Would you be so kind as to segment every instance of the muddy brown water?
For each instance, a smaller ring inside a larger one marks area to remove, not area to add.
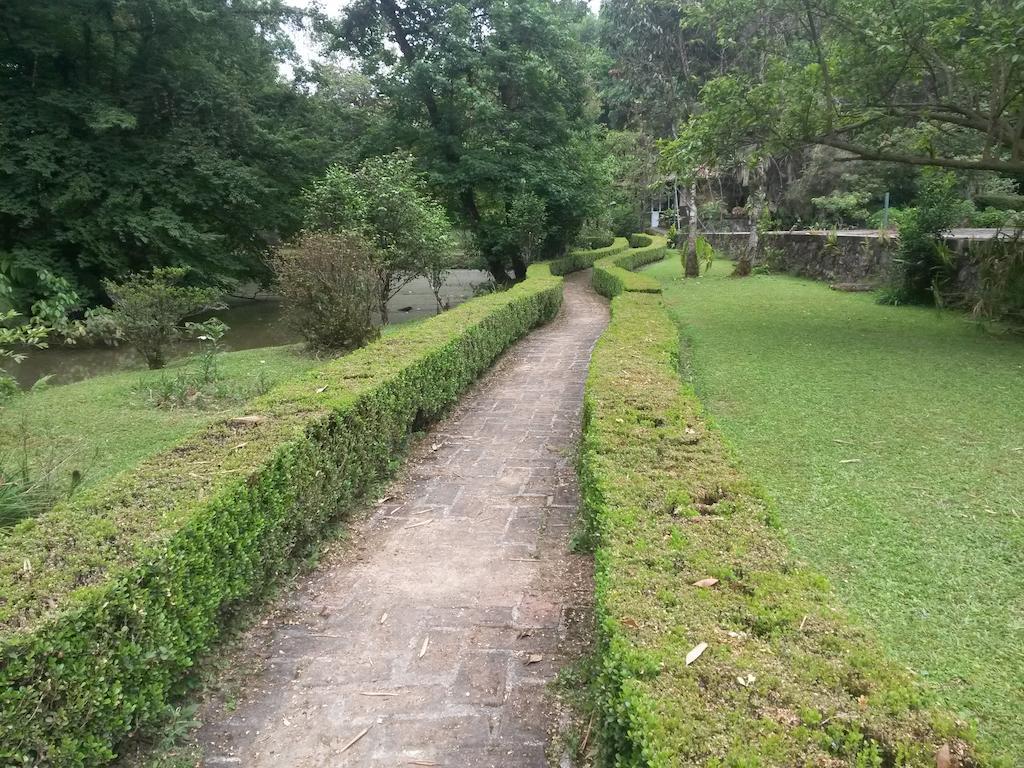
[[[22,387],[29,387],[44,376],[50,376],[50,384],[66,384],[109,373],[145,369],[145,363],[137,352],[128,346],[66,346],[56,345],[48,349],[31,351],[23,363],[5,366]],[[302,339],[283,321],[281,302],[274,298],[265,296],[252,300],[235,301],[226,309],[210,313],[225,322],[231,328],[222,340],[226,349],[232,351],[296,343]],[[389,304],[390,323],[397,324],[435,315],[436,304],[426,280],[418,278],[407,285]],[[442,293],[451,307],[473,296],[474,288],[488,280],[487,272],[463,269],[451,271]],[[170,355],[172,359],[184,357],[198,349],[195,343],[182,343],[175,346]]]

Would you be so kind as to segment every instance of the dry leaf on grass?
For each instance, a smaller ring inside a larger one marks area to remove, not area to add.
[[[712,577],[708,577],[697,581],[692,584],[696,587],[707,588],[715,585],[720,581],[716,578]]]
[[[701,656],[708,647],[708,643],[702,642],[696,646],[686,655],[685,662],[685,666],[689,666]]]
[[[327,389],[328,387],[329,386],[325,385],[316,389],[316,393],[319,394],[324,393]]]

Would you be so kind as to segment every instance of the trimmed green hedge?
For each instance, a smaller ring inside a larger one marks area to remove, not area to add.
[[[955,766],[985,766],[965,725],[936,712],[907,671],[888,661],[879,645],[844,619],[824,578],[792,559],[775,525],[770,504],[736,467],[718,431],[709,424],[692,389],[679,379],[678,331],[657,295],[625,293],[612,300],[612,320],[593,353],[585,394],[581,478],[585,514],[596,549],[596,600],[600,661],[596,689],[605,765],[661,768],[695,766],[780,768],[803,765],[935,767],[937,750],[948,744]],[[688,666],[686,657],[703,642],[708,648]]]
[[[625,292],[661,293],[661,287],[657,281],[645,275],[632,273],[638,267],[663,260],[669,246],[665,237],[641,235],[632,237],[640,237],[647,241],[646,245],[639,246],[602,259],[594,263],[592,285],[597,292],[609,298]]]
[[[561,302],[561,282],[542,264],[531,267],[529,279],[507,291],[476,299],[430,320],[408,327],[287,383],[249,405],[258,423],[222,422],[109,483],[16,528],[0,545],[0,765],[94,766],[110,760],[125,735],[160,716],[181,691],[187,672],[217,638],[231,609],[255,597],[315,544],[327,525],[384,475],[412,429],[441,414],[511,343],[556,314]]]
[[[654,240],[655,236],[640,233],[629,235],[629,247],[635,249],[645,248],[651,245]]]
[[[548,262],[553,275],[563,275],[589,268],[599,259],[622,252],[629,248],[629,241],[625,238],[616,238],[611,245],[601,248],[589,250],[579,249],[570,251],[566,256]]]

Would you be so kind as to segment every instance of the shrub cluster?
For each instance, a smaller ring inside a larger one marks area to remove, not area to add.
[[[285,317],[289,325],[304,338],[311,349],[319,352],[361,347],[379,335],[379,329],[373,324],[373,312],[379,305],[379,287],[371,248],[361,236],[350,232],[313,231],[302,233],[292,247],[281,249],[274,255],[271,264],[277,280],[278,289],[284,300]]]
[[[964,725],[935,712],[907,671],[889,662],[877,644],[844,619],[825,580],[792,559],[774,523],[771,505],[734,465],[719,433],[710,426],[691,388],[679,379],[678,331],[656,294],[624,293],[612,300],[612,320],[593,353],[585,394],[581,481],[586,519],[596,550],[596,600],[600,661],[595,685],[602,744],[608,766],[763,766],[983,766]]]
[[[645,275],[631,272],[641,266],[663,260],[667,252],[668,246],[666,237],[658,236],[637,235],[631,238],[631,242],[638,242],[637,246],[612,256],[606,257],[595,262],[592,280],[592,285],[597,292],[609,298],[625,292],[661,293],[661,288],[657,281]]]
[[[630,248],[627,238],[614,238],[611,244],[604,247],[593,249],[578,249],[570,251],[567,255],[549,262],[552,275],[563,275],[589,268],[598,260],[621,252]]]
[[[561,282],[539,263],[526,281],[509,290],[477,299],[423,323],[412,325],[282,385],[251,404],[250,418],[222,421],[128,473],[15,527],[0,549],[0,765],[93,766],[111,760],[122,738],[159,716],[183,689],[187,672],[218,637],[231,610],[258,595],[318,540],[326,525],[385,473],[413,427],[439,415],[512,342],[556,314],[561,301]]]

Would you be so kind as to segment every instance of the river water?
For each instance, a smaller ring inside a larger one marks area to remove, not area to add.
[[[22,387],[29,387],[44,376],[50,376],[50,384],[65,384],[108,373],[145,369],[145,363],[136,351],[124,344],[117,347],[101,346],[69,346],[57,345],[44,350],[30,350],[27,359],[20,364],[11,363],[4,366]],[[282,320],[282,304],[272,296],[234,302],[227,309],[209,313],[221,319],[230,329],[223,339],[223,346],[230,351],[296,343],[302,339]],[[390,323],[396,324],[431,316],[435,313],[436,303],[425,278],[418,278],[407,285],[389,304]],[[476,270],[452,270],[441,294],[452,307],[472,297],[475,287],[487,281],[488,273]],[[197,349],[197,343],[184,342],[175,346],[169,357],[173,359],[186,356]]]

